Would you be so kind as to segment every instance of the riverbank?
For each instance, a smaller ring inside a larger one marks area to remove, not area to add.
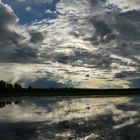
[[[139,96],[140,94],[140,89],[79,89],[68,88],[64,89],[21,89],[17,90],[13,89],[1,89],[0,92],[0,98],[7,97],[83,97],[100,96],[98,97],[107,96]]]

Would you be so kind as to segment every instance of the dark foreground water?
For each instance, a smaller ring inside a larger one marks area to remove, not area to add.
[[[4,107],[0,108],[0,140],[140,140],[140,97],[119,97],[115,98],[111,97],[110,98],[104,97],[106,98],[73,98],[69,99],[65,98],[52,98],[28,99],[24,99],[18,104],[8,104]]]

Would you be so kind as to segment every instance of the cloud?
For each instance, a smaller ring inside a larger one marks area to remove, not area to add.
[[[32,11],[32,7],[28,6],[27,6],[25,10],[28,12]]]
[[[35,43],[42,42],[44,39],[44,37],[42,33],[40,32],[35,32],[37,31],[33,32],[35,31],[30,31],[31,39],[30,37],[30,42]]]
[[[1,24],[0,29],[0,43],[1,55],[1,59],[7,57],[8,57],[8,55],[14,51],[14,47],[16,47],[12,44],[19,42],[17,41],[21,38],[20,37],[16,31],[15,32],[12,30],[15,30],[15,26],[18,20],[18,19],[11,8],[11,7],[5,4],[5,6],[1,1],[0,3],[0,17],[1,21],[0,26]]]
[[[29,2],[42,3],[51,3],[53,1],[51,0],[16,0],[19,2]]]
[[[113,53],[113,52],[114,47],[110,45],[114,44],[115,48],[115,53],[119,51],[118,55],[124,55],[122,54],[121,53],[121,49],[120,44],[124,45],[124,43],[128,44],[131,42],[132,45],[134,42],[139,40],[139,30],[136,30],[139,28],[139,24],[137,24],[137,20],[134,24],[134,19],[132,23],[132,19],[133,15],[131,17],[127,17],[126,14],[131,15],[127,13],[123,13],[123,14],[118,11],[114,11],[108,14],[107,10],[102,10],[102,12],[98,13],[91,14],[93,13],[91,9],[90,10],[91,5],[94,6],[98,6],[103,9],[103,8],[102,4],[101,7],[99,1],[88,1],[90,2],[78,1],[77,2],[73,1],[72,3],[65,2],[65,6],[64,7],[64,2],[59,1],[61,2],[57,4],[57,12],[60,13],[60,17],[57,19],[49,23],[50,25],[46,25],[47,38],[43,40],[45,41],[48,46],[54,46],[52,49],[56,50],[60,47],[66,49],[71,48],[72,55],[73,55],[76,49],[83,48],[79,50],[82,51],[86,51],[90,53],[91,49],[91,45],[95,50],[99,52],[103,52],[108,53],[106,54]],[[40,23],[44,26],[48,23],[42,23]],[[110,61],[110,58],[108,54],[108,56],[108,61]],[[81,57],[77,55],[73,57]],[[136,47],[131,47],[132,50]],[[65,7],[69,7],[69,9],[65,8]],[[82,6],[82,9],[78,8]],[[135,13],[139,14],[139,11]],[[97,46],[100,46],[98,50]],[[88,13],[86,12],[84,11],[88,11]],[[71,44],[70,42],[69,40],[71,40]],[[55,47],[56,43],[57,47]],[[104,48],[102,47],[104,44]],[[95,53],[93,53],[92,58],[94,54]],[[38,29],[37,25],[36,28]],[[71,59],[71,55],[70,58],[68,59]],[[130,50],[129,53],[131,53]],[[137,52],[132,52],[135,53]]]
[[[35,31],[28,31],[26,27],[27,26],[19,25],[18,22],[19,20],[10,6],[1,2],[0,3],[0,20],[1,18],[0,27],[0,62],[16,62],[23,63],[38,62],[38,52],[37,43],[42,41],[43,39],[43,34],[39,32]]]
[[[18,82],[19,83],[24,87],[28,87],[30,84],[32,87],[39,88],[51,88],[59,87],[57,88],[72,87],[79,87],[80,85],[79,79],[78,78],[80,75],[79,73],[79,76],[77,71],[77,79],[78,80],[73,80],[74,76],[76,70],[72,70],[72,67],[68,65],[61,64],[61,66],[57,63],[38,64],[34,64],[30,63],[26,64],[12,63],[0,63],[0,69],[1,73],[0,74],[1,80],[4,80],[13,84]],[[70,79],[69,76],[70,72],[72,74],[73,72],[73,75]],[[78,72],[78,68],[76,68],[77,70]],[[66,67],[65,68],[65,69],[62,68]]]
[[[49,20],[45,19],[37,21],[37,20],[27,25],[18,26],[18,19],[11,8],[8,5],[1,3],[0,14],[2,21],[0,29],[1,34],[5,35],[4,39],[0,39],[0,47],[2,54],[0,58],[1,62],[5,61],[9,62],[32,63],[47,64],[43,67],[49,67],[53,69],[58,66],[57,71],[51,73],[51,77],[55,77],[55,80],[51,79],[51,81],[56,81],[56,83],[66,82],[69,79],[77,83],[86,83],[85,81],[93,81],[98,79],[100,82],[95,86],[99,88],[99,84],[107,86],[105,84],[101,84],[104,79],[109,80],[112,87],[117,86],[121,83],[125,88],[128,82],[124,77],[119,75],[119,73],[131,79],[136,77],[140,67],[139,63],[140,59],[139,55],[140,51],[139,47],[140,43],[140,30],[139,18],[140,12],[138,8],[138,1],[136,1],[129,3],[125,0],[114,1],[106,0],[108,1],[92,0],[60,0],[56,6],[57,17]],[[41,73],[37,73],[36,79],[42,79],[46,82]],[[118,85],[114,84],[114,80],[119,81]],[[130,71],[135,73],[132,78]],[[84,76],[88,74],[92,75],[87,78]],[[35,2],[49,2],[47,1],[38,1]],[[59,81],[56,80],[58,78],[62,79]],[[46,72],[51,70],[47,68]],[[120,2],[124,3],[122,6]],[[78,75],[74,77],[75,73]]]
[[[81,65],[86,63],[87,65],[95,67],[103,69],[110,69],[115,75],[116,71],[116,65],[118,70],[118,71],[122,71],[121,67],[122,67],[128,70],[133,69],[134,73],[137,73],[140,67],[139,62],[138,53],[140,53],[139,44],[140,44],[139,39],[140,34],[139,27],[140,29],[139,18],[139,10],[127,11],[122,13],[118,8],[112,6],[112,10],[108,12],[108,8],[98,1],[89,1],[89,3],[84,1],[74,1],[70,4],[66,1],[66,8],[68,5],[69,9],[65,9],[64,3],[59,3],[57,8],[58,12],[63,13],[60,19],[62,23],[68,22],[69,24],[67,29],[70,29],[65,31],[63,27],[63,32],[70,32],[69,39],[71,39],[71,45],[75,39],[75,44],[79,43],[82,48],[83,49],[79,49],[79,53],[74,53],[74,56],[68,60],[81,60]],[[116,55],[122,59],[112,58],[111,55]],[[74,51],[79,46],[74,45]],[[95,13],[94,11],[96,6],[98,9]],[[128,62],[123,62],[127,59],[131,60]],[[76,38],[73,39],[71,35],[72,35]],[[127,77],[132,78],[128,74]],[[63,6],[63,12],[61,11]],[[135,78],[136,76],[138,74],[135,74]],[[63,16],[65,17],[63,20]],[[82,9],[79,8],[82,7]],[[66,39],[66,33],[65,36]],[[85,56],[82,55],[85,54]],[[92,45],[92,50],[91,48]],[[70,62],[72,61],[67,61]]]
[[[49,9],[48,9],[46,10],[45,11],[46,14],[52,14],[56,12],[54,12]]]
[[[126,12],[124,11],[138,10],[140,9],[140,1],[138,0],[132,0],[134,1],[130,0],[116,0],[118,1],[114,0],[107,0],[108,4],[113,5],[119,6],[117,7],[119,8],[123,11]]]
[[[35,81],[30,83],[30,85],[34,88],[65,88],[70,87],[74,87],[76,86],[72,83],[68,82],[63,83],[59,82],[61,83],[52,80],[47,80],[47,78],[40,78],[42,79],[38,79]]]

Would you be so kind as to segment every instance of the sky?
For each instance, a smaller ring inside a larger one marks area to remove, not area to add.
[[[1,79],[11,83],[17,82],[26,87],[30,85],[39,88],[48,88],[53,87],[62,88],[66,87],[87,88],[140,88],[140,0],[61,0],[0,0],[0,75]]]

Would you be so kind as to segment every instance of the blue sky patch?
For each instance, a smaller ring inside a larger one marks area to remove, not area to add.
[[[54,0],[51,2],[47,3],[37,2],[37,3],[30,1],[23,2],[19,2],[14,0],[3,0],[3,2],[9,4],[12,8],[20,20],[19,21],[20,24],[25,24],[30,23],[36,20],[48,19],[52,19],[57,17],[57,15],[55,11],[56,11],[56,4],[61,0]],[[49,11],[51,12],[48,12]]]

